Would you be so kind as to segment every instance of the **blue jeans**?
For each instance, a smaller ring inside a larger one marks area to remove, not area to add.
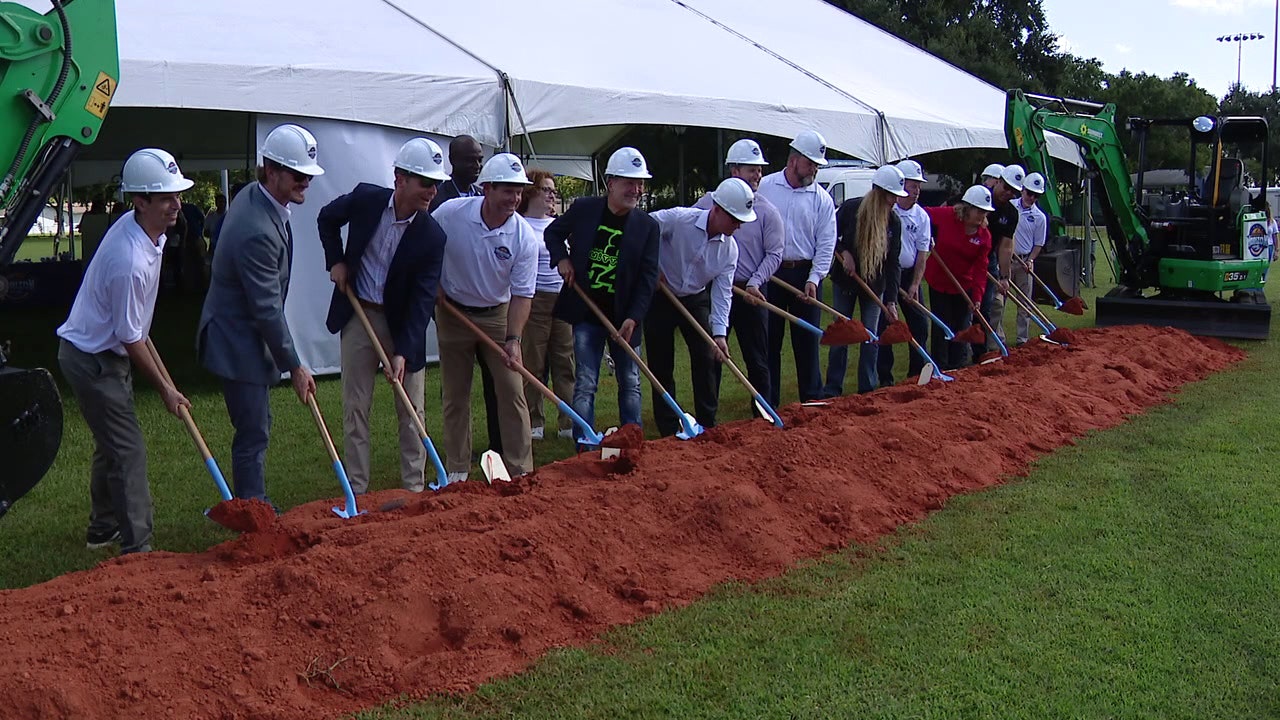
[[[833,283],[833,307],[843,315],[852,316],[855,306],[861,304],[860,321],[874,331],[878,326],[881,308],[855,285],[849,286]],[[848,363],[848,346],[830,346],[828,354],[828,364],[825,384],[822,390],[822,397],[827,398],[837,397],[843,394],[843,385]],[[864,343],[859,346],[859,355],[857,377],[858,393],[872,392],[878,385],[878,345]]]
[[[591,322],[582,322],[574,325],[575,381],[572,405],[574,410],[588,423],[595,427],[595,416],[594,405],[605,341],[608,341],[618,384],[618,401],[621,425],[632,424],[641,425],[641,410],[642,406],[639,368],[626,350],[609,339],[609,332],[601,325]],[[642,330],[637,326],[632,336],[633,346],[638,350]],[[580,429],[574,432],[581,445],[583,439]]]

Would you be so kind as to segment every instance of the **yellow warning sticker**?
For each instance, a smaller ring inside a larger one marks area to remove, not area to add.
[[[100,119],[104,119],[118,82],[104,72],[99,73],[85,106],[86,110]]]

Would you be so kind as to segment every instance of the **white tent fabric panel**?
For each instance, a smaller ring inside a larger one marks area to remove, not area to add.
[[[464,3],[441,3],[434,0],[395,0],[395,5],[456,44],[470,49],[485,63],[506,72],[515,102],[509,113],[512,134],[583,126],[653,124],[678,124],[752,131],[787,137],[806,127],[820,127],[831,147],[862,157],[880,156],[879,118],[861,105],[723,31],[718,31],[671,0],[564,0],[519,17],[519,32],[525,42],[511,43],[508,34],[476,19],[473,7]],[[562,38],[554,54],[535,52],[541,38]],[[585,156],[599,148],[580,148]]]
[[[121,59],[121,82],[114,107],[165,107],[233,110],[349,120],[453,136],[468,132],[490,146],[501,144],[504,134],[504,97],[494,71],[436,36],[381,0],[219,0],[215,3],[116,0]],[[43,12],[41,0],[24,0]]]
[[[784,7],[773,3],[736,0],[668,0],[687,7],[709,24],[720,24],[810,72],[885,115],[888,132],[885,157],[861,156],[877,162],[942,150],[973,147],[1007,148],[1004,132],[1004,91],[885,31],[822,0],[790,0]],[[1073,143],[1055,136],[1050,138],[1051,150],[1057,157],[1077,162],[1079,156]]]

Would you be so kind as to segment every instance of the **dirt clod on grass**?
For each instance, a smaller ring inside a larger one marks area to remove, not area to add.
[[[1059,309],[1063,312],[1078,316],[1083,315],[1086,307],[1081,297],[1075,296],[1063,302]]]
[[[1052,332],[1048,334],[1048,338],[1055,342],[1066,344],[1071,344],[1076,342],[1075,333],[1069,329],[1061,327],[1057,327]]]
[[[644,460],[624,475],[589,453],[548,465],[501,488],[473,481],[408,498],[399,489],[375,493],[362,503],[375,508],[395,497],[407,500],[397,511],[337,519],[330,498],[291,509],[264,531],[250,532],[201,554],[154,553],[121,557],[31,588],[0,593],[0,692],[5,720],[48,718],[141,718],[315,720],[334,718],[396,698],[468,691],[489,678],[520,671],[552,648],[589,643],[610,627],[690,603],[725,580],[756,581],[852,542],[867,542],[939,509],[953,495],[982,489],[1023,473],[1036,458],[1091,430],[1110,427],[1170,398],[1171,392],[1245,357],[1242,350],[1175,330],[1128,326],[1083,331],[1073,353],[1045,344],[1030,345],[996,365],[958,370],[955,383],[892,387],[811,409],[792,405],[781,412],[790,422],[783,430],[752,419],[722,425],[692,443],[669,438],[644,443]]]

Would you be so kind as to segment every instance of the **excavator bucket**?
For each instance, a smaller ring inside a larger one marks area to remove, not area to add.
[[[1055,237],[1046,243],[1045,251],[1038,255],[1035,261],[1035,273],[1043,282],[1049,286],[1057,297],[1062,300],[1080,295],[1081,286],[1081,271],[1082,243],[1079,239],[1067,237]],[[1034,284],[1033,299],[1042,304],[1053,306],[1053,300],[1039,284]]]
[[[1158,295],[1147,297],[1135,294],[1122,287],[1118,287],[1096,300],[1096,321],[1098,326],[1141,324],[1173,327],[1185,330],[1194,335],[1242,339],[1266,339],[1269,334],[1271,319],[1271,306],[1264,300],[1258,301],[1255,295],[1241,293],[1231,300],[1170,298]]]
[[[53,378],[46,369],[26,370],[0,367],[0,458],[4,459],[4,468],[0,475],[0,518],[4,515],[15,502],[35,486],[52,465],[60,445],[63,431],[63,414],[60,396]]]

